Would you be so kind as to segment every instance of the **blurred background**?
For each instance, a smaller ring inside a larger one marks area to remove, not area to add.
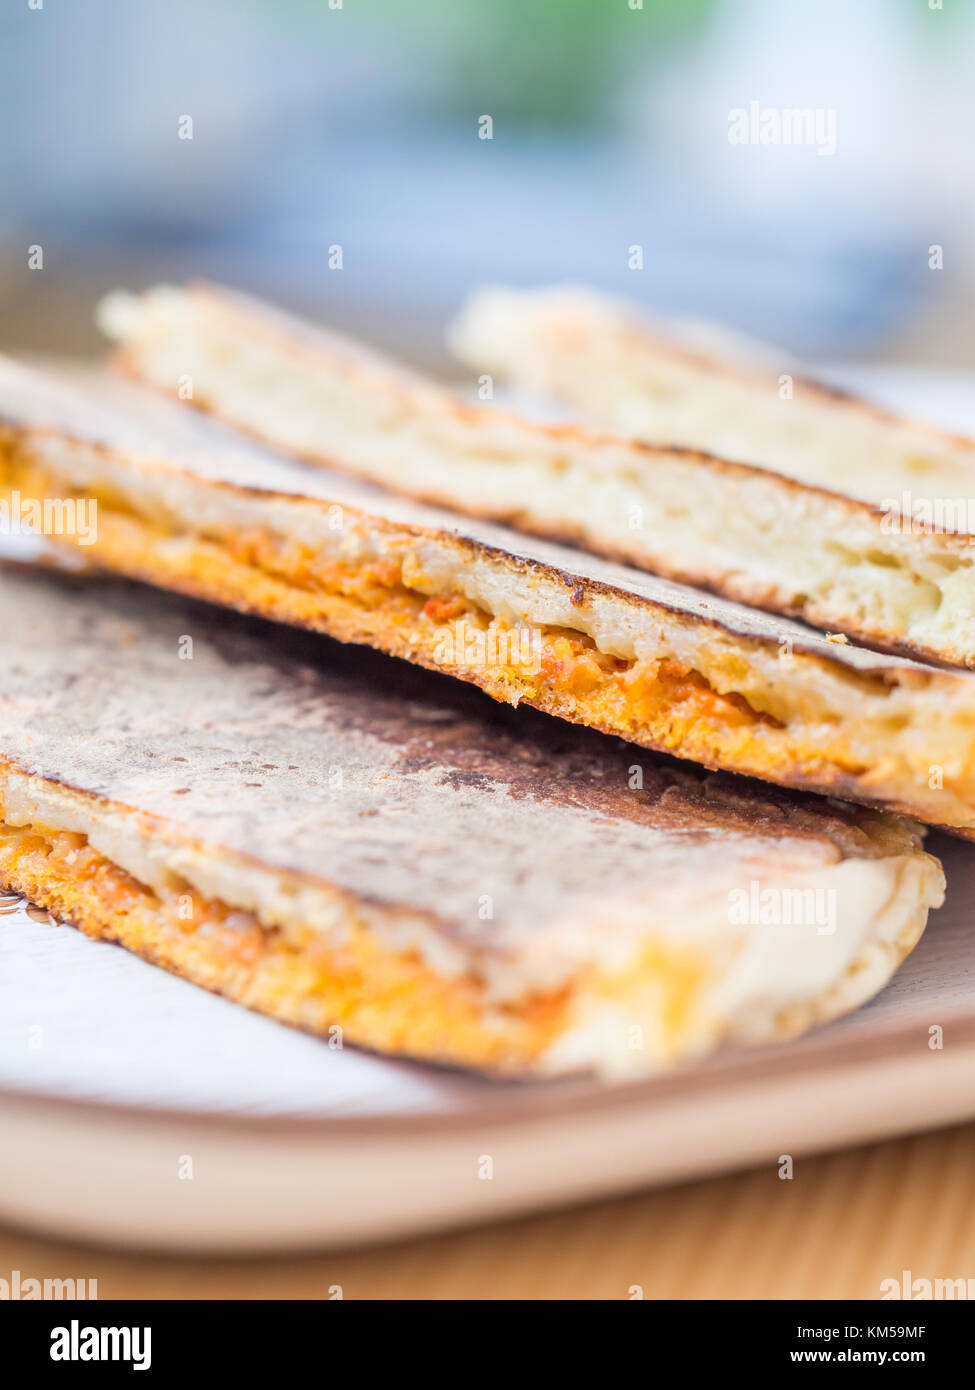
[[[485,0],[84,0],[8,0],[0,19],[0,118],[5,196],[0,201],[0,340],[12,350],[93,351],[92,304],[107,287],[202,275],[260,293],[443,368],[442,324],[471,286],[491,280],[528,285],[574,279],[631,296],[660,312],[716,319],[810,357],[900,361],[975,368],[975,0]],[[791,145],[731,140],[733,111],[781,112],[787,107],[818,111],[835,140]],[[42,247],[43,268],[30,269],[31,247]]]

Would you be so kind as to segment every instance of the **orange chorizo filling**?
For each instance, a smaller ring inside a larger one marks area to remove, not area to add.
[[[669,658],[654,662],[623,659],[601,652],[589,635],[569,629],[548,626],[521,630],[529,640],[495,645],[502,659],[490,661],[491,648],[485,646],[486,664],[515,671],[535,665],[546,684],[583,699],[608,688],[635,711],[653,688],[655,704],[662,700],[688,717],[712,719],[730,729],[775,720],[752,709],[741,695],[717,693],[700,673]],[[393,603],[435,626],[462,623],[474,634],[513,629],[457,592],[426,597],[407,581],[409,564],[389,559],[354,565],[320,557],[313,549],[284,540],[262,528],[221,534],[220,542],[236,560],[264,573],[276,574],[289,583],[314,591],[340,594],[373,609]],[[532,655],[532,637],[537,636],[537,650]],[[518,659],[522,652],[530,658],[525,663]]]
[[[693,1024],[701,991],[709,985],[710,967],[696,952],[649,937],[633,960],[606,973],[590,968],[558,988],[526,993],[511,1003],[487,999],[483,981],[474,971],[442,978],[414,951],[388,950],[350,906],[338,934],[327,937],[311,928],[266,926],[252,913],[193,892],[188,885],[156,890],[140,882],[90,845],[85,835],[36,825],[15,826],[0,819],[0,886],[13,890],[95,939],[114,941],[167,970],[236,1002],[323,1037],[335,1048],[345,1041],[374,1050],[501,1073],[523,1072],[584,1017],[586,1009],[612,1000],[613,1016],[651,1026],[665,1057]]]
[[[263,925],[253,914],[195,893],[186,885],[169,890],[149,888],[93,848],[84,835],[32,825],[16,827],[0,820],[0,882],[93,937],[114,940],[159,965],[248,1006],[309,1031],[379,1050],[494,1069],[523,1064],[539,1054],[566,1027],[571,987],[531,995],[510,1007],[487,1001],[482,982],[472,973],[449,979],[437,976],[416,952],[387,951],[350,908],[339,941],[307,928],[296,930]]]
[[[394,653],[416,655],[426,664],[460,672],[500,698],[544,704],[545,691],[582,706],[596,724],[638,737],[642,728],[666,721],[665,742],[676,747],[696,727],[705,739],[758,727],[782,728],[771,715],[755,710],[741,694],[716,692],[702,674],[677,660],[623,659],[601,652],[587,634],[553,626],[518,627],[496,618],[457,592],[430,594],[412,554],[355,563],[322,555],[320,551],[264,527],[187,530],[160,512],[141,514],[134,500],[105,485],[86,492],[71,489],[16,443],[7,449],[3,472],[6,485],[30,496],[94,496],[98,504],[98,538],[82,554],[121,572],[331,633],[341,640],[368,640]],[[190,554],[165,543],[184,540],[193,548]]]

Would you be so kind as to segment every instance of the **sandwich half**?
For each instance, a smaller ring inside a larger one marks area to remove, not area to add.
[[[425,500],[587,549],[879,647],[959,665],[975,665],[975,548],[966,518],[975,511],[975,444],[894,419],[798,380],[784,400],[778,377],[733,373],[659,344],[585,298],[491,294],[474,301],[454,331],[455,347],[482,372],[511,375],[523,384],[556,393],[617,433],[601,434],[583,425],[538,425],[483,405],[476,407],[356,346],[237,295],[202,285],[110,296],[101,310],[102,326],[121,344],[120,367],[169,395],[216,414],[276,447]]]
[[[8,363],[0,366],[0,517],[36,516],[54,553],[132,578],[384,651],[478,685],[497,700],[533,705],[546,712],[697,763],[857,800],[964,831],[975,831],[975,675],[928,667],[821,637],[799,626],[595,557],[409,501],[351,479],[244,448],[211,422],[127,383],[91,375],[80,390]]]
[[[689,769],[536,714],[495,704],[469,688],[349,647],[112,581],[7,573],[0,586],[0,882],[97,939],[115,941],[177,975],[272,1017],[343,1044],[516,1077],[592,1071],[608,1077],[651,1074],[727,1042],[777,1041],[852,1008],[876,992],[917,940],[944,887],[940,864],[922,850],[916,827],[888,815]]]

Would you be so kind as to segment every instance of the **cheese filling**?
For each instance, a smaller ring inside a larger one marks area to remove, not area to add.
[[[124,467],[81,479],[53,468],[15,440],[0,461],[6,486],[36,497],[92,496],[98,501],[97,542],[76,552],[83,558],[130,577],[379,649],[472,682],[500,701],[529,703],[554,714],[710,766],[859,797],[942,824],[969,825],[975,818],[969,786],[975,778],[975,711],[962,699],[947,705],[932,692],[930,718],[919,721],[910,690],[899,691],[877,674],[830,668],[800,660],[784,681],[773,653],[750,662],[728,637],[669,630],[651,617],[642,629],[616,627],[626,642],[602,640],[600,609],[562,599],[564,617],[578,613],[580,628],[523,616],[554,607],[532,578],[517,579],[521,617],[483,566],[467,565],[449,545],[388,523],[346,517],[346,529],[323,544],[322,506],[309,509],[300,499],[230,495],[212,508],[213,488],[203,483],[198,517],[184,501],[166,507],[157,491],[144,502],[136,489],[126,491]],[[70,535],[52,540],[74,547]]]

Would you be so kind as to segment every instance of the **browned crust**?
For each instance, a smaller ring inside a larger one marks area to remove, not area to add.
[[[57,791],[82,798],[105,816],[119,814],[137,825],[149,837],[165,838],[215,859],[246,865],[284,877],[293,878],[335,894],[353,908],[357,905],[372,907],[385,913],[408,916],[442,932],[450,930],[450,924],[443,919],[410,903],[396,903],[364,891],[353,894],[326,877],[295,868],[284,871],[278,866],[242,852],[226,850],[187,833],[174,822],[115,799],[103,796],[58,777],[23,765],[0,754],[0,768],[20,774]]]
[[[661,577],[767,613],[774,617],[785,617],[818,627],[812,606],[771,602],[768,596],[768,587],[743,576],[729,578],[720,583],[705,572],[654,561],[653,573]],[[955,669],[975,669],[975,656],[956,646],[935,650],[918,643],[891,640],[889,632],[880,625],[870,623],[853,625],[832,614],[829,620],[829,631],[846,635],[855,642],[881,654],[913,661],[922,661],[949,672]],[[639,557],[623,548],[605,545],[596,550],[581,528],[555,527],[533,517],[530,526],[521,524],[517,517],[510,517],[506,523],[526,534],[540,535],[547,539],[623,565],[642,567]],[[820,648],[796,640],[792,647],[814,657],[824,657]],[[711,626],[745,638],[754,636],[737,630],[731,625],[712,620]],[[468,514],[491,521],[488,514],[468,508]],[[608,592],[625,593],[607,586],[603,586]],[[870,668],[856,667],[866,674]],[[836,500],[846,503],[847,499],[837,496]],[[568,583],[572,575],[562,574]],[[435,498],[422,499],[436,503]]]
[[[395,700],[381,697],[389,673],[382,657],[351,645],[332,648],[322,693],[345,748],[353,754],[358,737],[393,743],[401,770],[434,762],[450,777],[469,785],[504,782],[514,796],[576,807],[580,796],[603,815],[644,821],[643,807],[655,827],[697,821],[711,829],[737,829],[772,838],[829,837],[844,856],[867,854],[871,847],[907,837],[916,844],[919,831],[850,805],[833,805],[800,786],[795,793],[779,790],[774,784],[706,773],[670,758],[654,763],[641,796],[611,794],[605,779],[608,757],[626,771],[626,742],[608,743],[581,727],[565,731],[541,716],[530,715],[503,702],[484,701],[469,687],[482,685],[484,672],[476,667],[459,680],[436,665],[417,659],[398,669]],[[60,607],[94,615],[127,614],[154,635],[167,616],[173,623],[187,608],[160,594],[146,595],[121,581],[44,577],[24,595],[39,602],[36,619],[70,646],[56,665],[62,679],[53,686],[59,697],[78,698],[72,632],[84,631],[89,652],[96,635],[89,626],[54,628]],[[252,663],[273,670],[282,691],[293,689],[295,675],[324,659],[313,625],[255,624],[217,609],[204,607],[192,616],[226,664]],[[15,757],[0,752],[0,767],[82,798],[108,812],[138,817],[149,833],[161,833],[176,822],[101,794],[90,793],[72,779],[53,775],[28,754]],[[431,703],[455,716],[442,736],[412,710]],[[208,598],[214,589],[185,579],[181,587],[190,597]],[[350,686],[357,694],[348,705],[332,696]],[[178,842],[203,848],[205,842],[178,831]],[[306,879],[334,889],[334,882],[312,871]],[[247,862],[273,868],[273,861],[243,855]],[[11,581],[9,601],[15,602],[21,580]],[[254,602],[238,610],[265,617]],[[362,621],[356,612],[349,613],[349,624]],[[562,768],[563,776],[552,777],[552,767]]]
[[[844,772],[833,764],[824,764],[813,781],[808,773],[789,773],[775,769],[775,784],[795,790],[820,794],[853,801],[876,810],[890,812],[912,820],[918,817],[918,807],[895,799],[882,800],[864,795],[855,776]],[[646,735],[625,734],[614,723],[591,716],[585,701],[548,692],[533,698],[524,695],[519,703],[557,717],[573,725],[586,727],[615,738],[627,738],[636,745],[657,753],[689,760],[689,755],[657,738]],[[168,590],[207,602],[219,602],[243,614],[277,620],[273,610],[234,596],[215,597],[212,589],[181,576],[167,578],[165,586]],[[442,673],[442,668],[407,643],[399,643],[375,634],[367,644],[389,655],[407,660],[427,670]],[[497,700],[509,699],[508,688],[484,670],[451,668],[451,677],[475,686]],[[725,756],[720,763],[695,755],[692,761],[712,772],[725,771],[750,779],[755,777],[754,770],[744,762]],[[333,620],[326,625],[300,624],[310,630],[322,632],[344,642],[359,643],[363,640],[350,628],[347,633]],[[127,576],[154,586],[159,585],[150,566],[126,566]],[[974,828],[955,831],[967,838],[975,838]]]
[[[662,577],[777,616],[785,616],[817,627],[814,606],[772,602],[766,586],[742,576],[717,581],[705,571],[672,565],[655,558],[652,572]],[[463,514],[479,520],[507,525],[527,536],[538,536],[620,564],[647,570],[646,559],[638,551],[610,545],[593,546],[583,528],[552,524],[543,514],[514,509],[503,514],[467,505]],[[915,642],[892,640],[888,630],[878,623],[851,623],[834,613],[829,619],[829,628],[883,654],[932,663],[947,670],[975,668],[975,656],[956,645],[937,650]],[[685,454],[715,472],[760,474],[796,495],[818,494],[842,506],[849,514],[864,513],[878,523],[885,514],[882,510],[830,490],[805,485],[768,470],[729,462],[689,449],[661,445],[658,453]],[[582,579],[527,557],[512,557],[510,553],[467,537],[472,548],[500,559],[521,558],[526,566],[562,579],[569,587],[634,599],[625,591],[592,579]],[[355,476],[355,471],[334,458],[303,453],[294,455],[305,462]],[[444,497],[419,486],[410,492],[391,486],[387,490],[431,505],[444,506]],[[975,545],[975,537],[946,535],[931,530],[924,533],[937,536],[951,548],[961,550]],[[697,620],[751,641],[754,635],[712,618]],[[640,603],[679,614],[683,610],[660,601],[639,598]],[[823,657],[813,644],[794,641],[793,648],[814,656]],[[255,432],[237,427],[257,443],[262,442]],[[206,405],[196,404],[201,413],[209,413]]]

